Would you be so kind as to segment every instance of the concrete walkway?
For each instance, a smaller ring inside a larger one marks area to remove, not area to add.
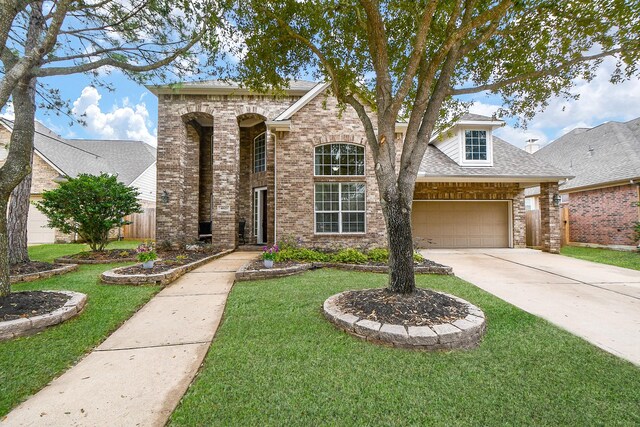
[[[163,290],[84,359],[14,410],[3,420],[3,424],[14,426],[159,426],[164,425],[194,377],[205,356],[220,322],[228,294],[233,284],[236,270],[259,254],[253,252],[235,252],[211,262],[183,276]]]
[[[443,250],[421,251],[427,258],[452,267],[457,276],[526,311],[541,317],[579,336],[609,352],[640,365],[640,271],[616,267],[528,249],[462,250]]]

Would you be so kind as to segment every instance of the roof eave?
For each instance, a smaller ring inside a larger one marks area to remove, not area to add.
[[[428,175],[418,173],[417,182],[507,182],[530,183],[553,182],[558,182],[568,178],[565,176],[540,176],[518,175],[484,175],[480,176],[458,175]]]
[[[146,88],[152,93],[157,96],[164,95],[265,95],[265,93],[253,91],[245,88],[229,87],[214,87],[200,86],[196,87],[190,86],[185,86],[179,87],[168,85],[145,85]],[[287,95],[294,96],[304,96],[310,89],[285,89],[284,91]],[[267,92],[266,95],[276,95],[273,93]]]

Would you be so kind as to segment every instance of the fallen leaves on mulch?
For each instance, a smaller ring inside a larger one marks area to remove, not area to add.
[[[469,314],[466,305],[445,295],[430,290],[418,288],[414,293],[407,295],[393,293],[386,289],[375,289],[345,292],[337,301],[337,305],[346,313],[352,314],[360,318],[384,323],[408,326],[430,326],[453,321],[464,318]]]
[[[6,321],[31,317],[52,312],[59,308],[63,307],[64,305],[71,297],[65,294],[52,292],[32,291],[25,291],[23,292],[14,292],[3,298],[0,298],[0,321]]]

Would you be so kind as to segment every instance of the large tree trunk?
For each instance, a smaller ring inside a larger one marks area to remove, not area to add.
[[[11,192],[31,172],[31,155],[33,148],[35,109],[35,92],[36,78],[29,78],[19,82],[12,92],[12,97],[15,109],[15,117],[13,129],[11,136],[9,153],[6,161],[0,170],[0,298],[10,294],[9,253],[9,239],[7,231],[7,206]]]
[[[9,260],[10,264],[24,263],[29,261],[27,238],[27,229],[32,177],[30,172],[11,193],[8,211],[8,227],[9,249]]]
[[[411,224],[411,206],[402,201],[399,196],[386,202],[383,207],[383,211],[386,223],[389,246],[389,290],[396,293],[407,294],[414,292],[415,288],[412,229]]]

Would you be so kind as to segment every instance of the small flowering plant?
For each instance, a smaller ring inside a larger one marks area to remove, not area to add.
[[[157,254],[154,246],[152,242],[144,242],[137,247],[136,250],[138,261],[143,263],[148,261],[152,261],[157,259]]]
[[[273,261],[275,258],[276,253],[279,252],[279,248],[277,244],[274,244],[274,245],[270,247],[268,246],[264,246],[262,256],[263,260],[268,260]]]

